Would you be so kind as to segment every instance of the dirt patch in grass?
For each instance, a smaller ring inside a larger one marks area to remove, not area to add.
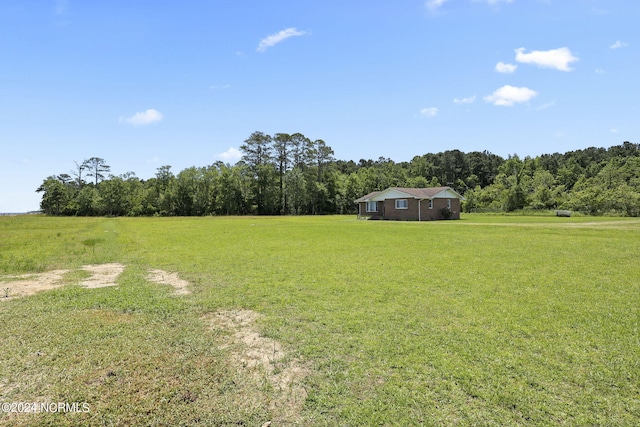
[[[22,297],[32,295],[38,292],[53,289],[64,285],[63,276],[70,270],[55,270],[37,274],[27,274],[16,276],[3,276],[0,285],[0,300],[7,300],[18,297]]]
[[[189,284],[190,283],[186,281],[179,278],[178,273],[172,273],[157,269],[150,269],[148,277],[147,275],[147,280],[159,284],[163,284],[172,286],[176,290],[173,292],[177,295],[184,295],[192,293],[188,288]]]
[[[17,275],[9,276],[0,276],[0,300],[5,300],[32,295],[39,292],[54,289],[67,284],[64,276],[73,270],[54,270],[45,273]],[[118,278],[126,267],[119,263],[108,263],[95,265],[84,265],[80,270],[88,273],[90,276],[80,281],[79,285],[86,288],[98,288],[116,286]],[[169,285],[173,287],[176,295],[185,295],[191,293],[188,282],[179,278],[178,273],[172,273],[157,269],[150,269],[147,277],[149,281],[159,284]]]
[[[273,422],[296,422],[300,419],[300,415],[307,393],[301,381],[311,373],[303,361],[298,358],[289,356],[278,341],[260,335],[255,326],[256,320],[260,318],[259,314],[250,310],[231,310],[217,312],[207,318],[214,329],[221,329],[229,332],[220,348],[230,350],[232,361],[237,368],[246,374],[254,384],[254,390],[247,398],[257,400],[265,400],[269,402],[269,408],[275,416]]]
[[[117,285],[117,279],[124,270],[125,266],[118,263],[107,263],[109,264],[91,265],[82,266],[82,270],[87,271],[92,275],[88,278],[80,283],[81,286],[89,288],[97,288],[115,286]]]
[[[22,297],[32,295],[39,292],[54,289],[65,285],[64,275],[70,272],[70,270],[54,270],[48,272],[36,274],[27,274],[15,276],[6,276],[0,277],[0,300],[9,300],[18,297]],[[111,263],[107,264],[82,266],[82,270],[87,271],[91,275],[79,283],[82,286],[88,288],[97,288],[117,285],[117,279],[124,270],[124,265],[116,263]]]

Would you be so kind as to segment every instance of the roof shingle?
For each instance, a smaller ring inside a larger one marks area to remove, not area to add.
[[[442,192],[448,190],[454,191],[453,193],[457,194],[451,187],[447,186],[442,186],[440,187],[418,188],[391,187],[381,191],[375,191],[361,197],[354,201],[356,203],[367,202],[372,198],[377,196],[386,191],[393,190],[404,193],[415,198],[420,199],[430,199]]]

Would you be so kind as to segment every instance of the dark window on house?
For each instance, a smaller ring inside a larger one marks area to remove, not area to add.
[[[395,202],[395,208],[398,209],[408,209],[408,200],[406,199],[396,199]]]
[[[377,206],[377,202],[373,201],[369,201],[367,202],[366,203],[366,212],[378,212]]]

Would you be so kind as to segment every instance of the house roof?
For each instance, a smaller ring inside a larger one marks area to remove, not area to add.
[[[423,199],[444,198],[455,198],[464,199],[464,197],[448,186],[441,186],[443,187],[420,188],[413,188],[391,187],[381,191],[372,192],[356,200],[355,203],[371,201],[381,201],[386,199],[407,198]]]
[[[356,203],[369,201],[372,198],[380,194],[382,192],[380,191],[375,191],[363,196],[358,199],[354,201]]]
[[[451,190],[451,188],[447,186],[442,187],[420,188],[402,188],[392,187],[391,189],[399,191],[415,197],[416,198],[432,198],[443,192],[447,190]]]

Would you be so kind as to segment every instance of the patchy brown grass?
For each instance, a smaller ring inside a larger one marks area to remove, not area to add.
[[[125,266],[118,263],[107,263],[109,264],[89,265],[83,266],[82,270],[89,272],[91,276],[80,283],[81,286],[89,288],[97,288],[113,286],[117,286],[117,280],[119,276],[124,270]]]
[[[251,310],[232,310],[217,312],[207,317],[213,329],[220,329],[229,333],[220,348],[230,350],[231,358],[235,366],[249,377],[254,388],[253,392],[247,392],[246,396],[259,401],[269,400],[269,410],[275,415],[274,422],[298,422],[307,393],[301,382],[310,372],[301,359],[289,357],[283,347],[278,341],[260,335],[255,324],[261,315]]]
[[[235,373],[233,392],[226,394],[226,398],[243,413],[270,413],[270,422],[281,424],[297,423],[302,421],[302,410],[307,394],[302,382],[311,372],[300,359],[290,356],[279,341],[260,335],[256,323],[262,315],[250,310],[217,311],[204,319],[211,329],[218,332],[216,350],[228,354],[228,360],[224,363]],[[74,282],[85,288],[99,288],[117,286],[120,275],[124,272],[125,266],[119,262],[93,265],[87,265],[75,270],[56,270],[44,273],[7,276],[0,278],[9,295],[2,299],[7,300],[30,295],[60,287]],[[101,389],[106,394],[113,384],[126,377],[128,387],[133,387],[130,394],[153,394],[158,391],[148,390],[150,379],[124,373],[125,368],[109,363],[105,365],[100,363],[84,374],[76,373],[77,379],[89,393]],[[77,324],[86,324],[103,333],[129,327],[137,320],[133,315],[103,308],[91,308],[75,312],[73,322]],[[150,269],[145,280],[158,284],[173,286],[175,295],[190,295],[190,283],[180,278],[178,273],[155,269]],[[163,371],[156,373],[163,378],[153,378],[151,383],[172,389],[181,389],[183,385]],[[59,356],[44,348],[25,356],[33,362],[23,359],[23,363],[37,363]],[[4,393],[40,380],[23,376],[18,384],[0,383],[0,390]],[[202,392],[188,391],[183,399],[206,401]],[[29,421],[23,414],[10,414],[4,420],[20,423]],[[37,396],[37,401],[48,402],[52,399],[47,393],[48,388],[46,395]],[[109,400],[117,399],[122,390],[119,386],[113,390],[117,395],[109,396]],[[211,363],[210,357],[204,357],[202,369]],[[165,366],[172,366],[175,362],[167,362]],[[115,342],[112,350],[117,351]]]
[[[55,270],[47,272],[35,274],[0,276],[0,300],[6,301],[14,298],[28,296],[44,291],[56,289],[69,283],[64,277],[72,272],[72,270]],[[79,281],[79,285],[86,288],[98,288],[116,286],[119,276],[123,273],[125,266],[119,263],[105,263],[107,264],[86,265],[79,270],[87,273],[89,276]],[[151,269],[146,279],[152,282],[172,286],[175,290],[175,295],[185,295],[191,293],[188,282],[179,278],[178,273],[172,273],[157,269]]]
[[[72,270],[54,270],[52,271],[35,274],[28,274],[13,276],[6,276],[0,277],[2,291],[0,300],[7,300],[18,297],[22,297],[32,295],[40,292],[54,289],[68,284],[64,277]],[[80,286],[88,288],[97,288],[113,286],[117,286],[117,279],[124,270],[125,266],[118,263],[107,263],[109,264],[91,265],[82,266],[81,270],[88,273],[89,277],[79,282]]]
[[[179,278],[178,273],[174,272],[167,272],[163,270],[157,269],[150,269],[148,277],[147,275],[147,280],[158,284],[162,284],[171,286],[175,289],[174,293],[177,295],[184,295],[192,293],[188,288],[189,282]]]
[[[27,274],[15,276],[4,276],[0,278],[2,291],[0,300],[5,301],[14,298],[32,295],[38,292],[54,289],[64,285],[63,276],[70,270],[55,270],[37,274]]]

